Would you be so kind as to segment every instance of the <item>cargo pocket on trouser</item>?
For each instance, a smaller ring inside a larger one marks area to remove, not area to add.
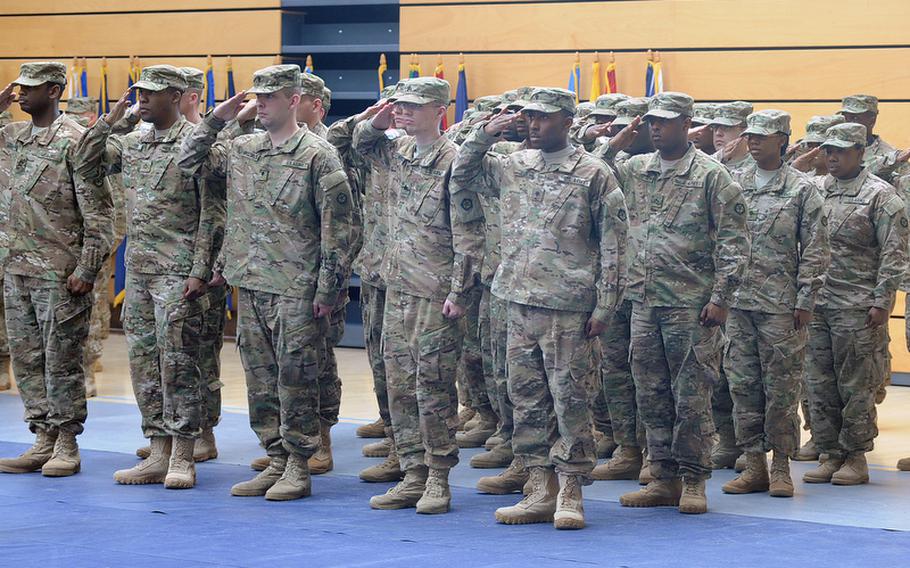
[[[549,378],[549,386],[554,405],[554,409],[557,425],[556,440],[550,450],[550,459],[557,471],[585,476],[585,485],[591,481],[586,477],[596,464],[596,456],[594,447],[592,406],[599,387],[598,373],[599,369],[593,348],[594,342],[580,335],[575,351],[566,371],[555,370],[554,376]]]
[[[457,393],[455,383],[456,368],[460,354],[460,334],[457,322],[448,322],[445,327],[420,333],[417,338],[418,350],[416,394],[422,440],[427,453],[425,460],[429,467],[453,467],[457,461],[457,447],[454,439],[457,411]]]
[[[53,314],[54,322],[44,348],[46,374],[45,381],[48,410],[47,420],[56,427],[64,427],[76,433],[80,433],[87,414],[85,395],[85,379],[83,367],[83,350],[88,334],[92,303],[91,293],[81,296],[71,296],[65,289],[59,294],[62,299],[53,305]]]
[[[710,475],[710,454],[715,429],[711,412],[711,402],[714,385],[720,380],[721,355],[725,345],[725,337],[719,328],[699,328],[694,335],[700,339],[692,345],[693,362],[681,371],[682,376],[678,377],[676,387],[676,428],[672,452],[679,465],[681,472],[700,478]]]
[[[885,331],[883,327],[870,328],[866,327],[853,332],[853,359],[847,354],[847,362],[843,366],[837,385],[840,397],[843,402],[841,431],[839,437],[841,447],[845,452],[858,451],[871,451],[874,438],[878,435],[875,393],[883,379],[885,340]]]
[[[174,435],[197,436],[201,430],[202,419],[205,414],[205,390],[208,386],[201,370],[199,358],[200,343],[205,323],[204,318],[208,302],[202,301],[205,297],[191,301],[181,299],[166,306],[166,323],[164,352],[162,356],[161,379],[163,390],[164,405],[163,416],[166,428]]]
[[[764,431],[770,448],[792,456],[798,450],[799,436],[799,423],[798,410],[800,391],[800,383],[808,338],[808,329],[794,330],[785,337],[772,345],[772,357],[768,368],[762,368],[762,380],[765,396]]]
[[[299,300],[300,306],[282,315],[282,324],[287,326],[281,332],[278,351],[278,391],[281,423],[279,432],[286,450],[308,457],[317,451],[320,442],[318,413],[319,405],[319,388],[318,384],[320,368],[319,349],[324,338],[320,336],[320,325],[304,311],[311,308],[309,301]]]

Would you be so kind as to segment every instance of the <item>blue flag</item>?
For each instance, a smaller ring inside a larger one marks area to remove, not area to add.
[[[464,113],[468,107],[468,93],[466,75],[464,63],[459,63],[458,72],[455,105],[455,112],[454,119],[456,123],[461,121]]]
[[[117,249],[115,255],[114,288],[114,295],[113,304],[115,307],[121,304],[125,298],[125,286],[126,276],[125,257],[127,245],[127,239],[125,236]]]
[[[206,72],[206,83],[205,106],[206,113],[207,112],[213,109],[215,105],[215,87],[213,66],[209,63]]]

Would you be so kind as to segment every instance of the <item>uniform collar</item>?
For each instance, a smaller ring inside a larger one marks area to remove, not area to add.
[[[163,138],[159,139],[155,138],[156,131],[154,126],[143,134],[140,141],[147,144],[170,144],[174,143],[185,127],[189,122],[181,115],[177,121],[168,129]]]
[[[680,176],[688,175],[691,169],[698,151],[690,141],[686,152],[679,160],[674,167],[666,172],[665,177]],[[659,151],[655,151],[651,155],[646,168],[646,171],[659,177],[662,175],[661,170],[661,161]]]
[[[411,137],[408,144],[402,145],[399,150],[399,154],[407,161],[412,163],[416,161],[422,167],[430,167],[435,163],[440,152],[448,145],[449,141],[445,136],[440,136],[427,150],[422,156],[416,157],[417,147],[416,139]]]
[[[854,197],[858,195],[865,182],[869,175],[868,169],[864,167],[856,177],[851,180],[841,181],[829,174],[826,183],[826,191],[828,195],[842,195],[846,197]]]
[[[259,139],[252,149],[255,152],[264,152],[272,155],[294,153],[306,135],[311,131],[304,124],[288,139],[276,147],[272,145],[271,139],[267,132],[262,132]]]
[[[64,122],[71,120],[62,111],[55,120],[50,124],[46,130],[36,136],[36,143],[43,146],[48,145],[54,138],[57,132]],[[27,122],[19,135],[17,140],[22,143],[28,143],[33,137],[32,131],[33,129],[33,122]]]
[[[755,181],[758,168],[758,164],[754,162],[744,169],[741,178],[743,181],[743,189],[751,193],[759,194],[760,193],[780,193],[784,190],[787,177],[786,172],[787,167],[785,163],[779,168],[772,179],[765,186],[758,188]]]
[[[586,152],[582,148],[569,144],[573,149],[573,153],[563,161],[558,164],[547,165],[543,157],[543,153],[539,150],[534,152],[532,165],[534,169],[542,171],[550,171],[564,173],[570,173],[574,171],[578,163]]]

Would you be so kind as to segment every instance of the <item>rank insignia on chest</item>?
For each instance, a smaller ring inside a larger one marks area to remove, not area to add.
[[[469,198],[466,198],[461,201],[461,205],[462,209],[466,211],[470,211],[473,209],[474,205],[473,201]]]

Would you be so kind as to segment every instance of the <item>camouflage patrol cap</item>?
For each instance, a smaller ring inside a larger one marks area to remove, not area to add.
[[[165,64],[146,67],[142,70],[139,81],[132,86],[132,88],[158,92],[169,88],[173,88],[182,92],[187,89],[187,82],[182,72],[177,67],[170,65]]]
[[[684,93],[668,91],[660,93],[651,98],[648,111],[642,118],[646,120],[653,117],[659,118],[672,119],[682,116],[692,117],[694,101],[692,97]]]
[[[96,99],[88,97],[72,97],[67,100],[67,105],[64,112],[68,114],[82,114],[90,112],[95,113],[98,109],[98,102]]]
[[[254,72],[253,77],[253,86],[247,92],[251,94],[267,94],[274,93],[283,89],[300,87],[300,79],[301,73],[299,65],[289,64],[275,65],[269,66]]]
[[[697,103],[694,104],[693,110],[692,123],[698,125],[709,125],[716,116],[718,105],[715,103]]]
[[[616,117],[618,114],[615,107],[620,103],[631,98],[626,94],[616,93],[600,95],[595,102],[595,109],[591,114],[595,116],[601,116]]]
[[[531,93],[527,103],[522,110],[525,112],[541,112],[547,114],[557,113],[563,111],[568,113],[574,115],[576,106],[575,97],[575,93],[562,88],[537,88]]]
[[[849,148],[855,146],[866,147],[867,132],[865,126],[855,123],[843,123],[829,128],[825,134],[825,139],[820,146],[827,147]]]
[[[719,104],[714,118],[710,123],[713,126],[737,126],[742,125],[746,122],[747,118],[753,111],[753,104],[743,101],[734,101],[732,102]]]
[[[535,87],[523,86],[514,90],[516,94],[516,99],[512,101],[508,104],[508,108],[520,111],[528,102],[530,95],[535,89]]]
[[[327,112],[331,109],[332,95],[332,91],[327,87],[323,87],[323,93],[321,98],[323,107]]]
[[[325,87],[325,83],[323,79],[315,74],[305,72],[300,74],[300,79],[301,95],[308,95],[321,100],[322,98]]]
[[[20,65],[19,76],[11,84],[30,87],[48,83],[53,83],[63,85],[67,84],[66,78],[67,70],[64,64],[57,62],[31,62]]]
[[[616,106],[617,118],[613,121],[612,125],[624,126],[629,125],[637,116],[643,116],[648,113],[649,109],[650,98],[645,97],[639,98],[629,98],[621,102]]]
[[[387,86],[383,88],[380,94],[380,99],[387,99],[391,101],[397,91],[397,85],[393,85]]]
[[[416,104],[420,105],[434,103],[441,105],[448,106],[451,96],[450,85],[448,81],[434,77],[416,77],[405,82],[399,85],[396,102]]]
[[[519,97],[517,89],[513,89],[505,92],[499,96],[500,102],[493,110],[500,111],[508,107],[513,103],[518,100]]]
[[[582,102],[577,105],[576,110],[576,117],[583,118],[591,114],[596,108],[594,103],[590,102]]]
[[[814,116],[809,119],[806,128],[806,134],[802,140],[805,143],[816,143],[820,144],[824,142],[826,138],[826,131],[831,127],[845,122],[844,116],[839,115],[824,115],[820,116]]]
[[[500,95],[492,95],[490,96],[484,96],[474,99],[473,106],[474,110],[478,112],[487,112],[495,110],[498,105],[503,101]]]
[[[478,112],[472,109],[466,109],[463,114],[462,117],[461,122],[467,121],[470,117]]]
[[[766,136],[776,134],[784,134],[789,136],[791,132],[790,123],[790,114],[784,111],[770,109],[760,111],[750,114],[747,118],[747,127],[743,134],[750,134]]]
[[[844,113],[857,114],[861,114],[867,112],[878,114],[878,98],[874,96],[858,94],[847,96],[842,99],[842,108],[837,111],[838,114]]]
[[[178,70],[182,73],[187,84],[187,89],[195,89],[201,91],[205,89],[204,73],[202,70],[192,67],[182,67]]]

